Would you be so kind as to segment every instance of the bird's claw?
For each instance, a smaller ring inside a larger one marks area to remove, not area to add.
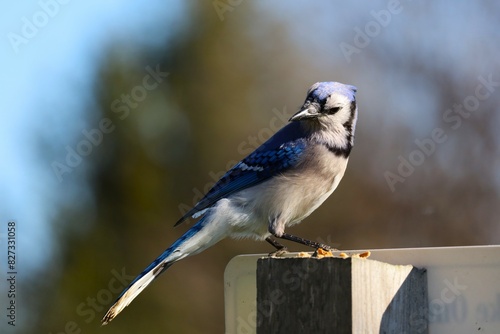
[[[276,251],[269,253],[268,257],[281,257],[287,253],[288,253],[288,249],[285,247],[281,248],[276,250]]]
[[[334,248],[323,244],[321,244],[320,247],[316,248],[312,256],[313,257],[318,257],[319,253],[319,250],[322,250],[324,252],[332,252],[338,250]]]

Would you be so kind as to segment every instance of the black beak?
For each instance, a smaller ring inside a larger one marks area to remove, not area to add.
[[[301,120],[314,118],[318,117],[319,113],[319,112],[316,106],[311,104],[305,108],[299,111],[291,117],[289,121],[299,121]]]

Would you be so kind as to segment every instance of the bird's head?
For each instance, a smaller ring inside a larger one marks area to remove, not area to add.
[[[324,121],[328,123],[334,121],[341,124],[348,122],[354,123],[356,119],[356,102],[355,95],[357,88],[353,86],[335,82],[318,82],[311,86],[308,91],[306,99],[303,105],[297,113],[290,118],[290,121],[299,121],[308,120],[322,123]]]

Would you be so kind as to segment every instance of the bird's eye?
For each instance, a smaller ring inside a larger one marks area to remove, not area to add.
[[[337,113],[340,109],[340,107],[333,107],[326,110],[327,115],[328,114],[331,115]]]

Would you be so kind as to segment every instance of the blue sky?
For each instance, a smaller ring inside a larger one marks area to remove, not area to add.
[[[56,203],[67,196],[74,199],[73,195],[64,193],[69,189],[58,181],[50,166],[51,162],[41,156],[39,140],[41,133],[60,143],[70,143],[78,135],[86,122],[85,109],[92,106],[91,94],[96,74],[98,61],[111,43],[126,41],[132,45],[156,43],[176,31],[156,31],[159,20],[169,20],[175,26],[182,15],[182,6],[179,1],[172,1],[167,12],[163,1],[131,2],[124,4],[120,1],[88,1],[84,2],[48,0],[13,2],[0,15],[0,82],[2,101],[2,113],[0,151],[3,163],[0,168],[0,232],[5,234],[7,221],[16,220],[18,227],[18,249],[20,265],[27,269],[42,265],[53,249],[51,241],[50,219],[56,212]]]

